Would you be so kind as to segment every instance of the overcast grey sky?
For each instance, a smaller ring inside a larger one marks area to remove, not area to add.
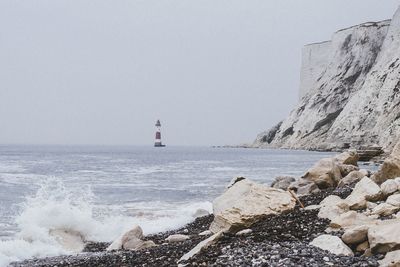
[[[164,141],[170,145],[218,145],[251,142],[257,133],[271,126],[285,117],[297,102],[301,49],[304,44],[330,39],[333,32],[341,28],[368,21],[376,21],[391,18],[400,2],[396,0],[224,0],[170,0],[107,0],[24,0],[0,0],[0,144],[153,144],[155,119],[160,119],[163,124]]]

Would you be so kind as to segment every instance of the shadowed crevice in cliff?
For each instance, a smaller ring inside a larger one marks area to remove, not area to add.
[[[303,138],[304,138],[316,132],[325,126],[329,126],[328,127],[325,132],[330,128],[338,116],[339,116],[343,109],[341,109],[337,111],[329,114],[323,119],[317,122],[311,132],[303,136]]]

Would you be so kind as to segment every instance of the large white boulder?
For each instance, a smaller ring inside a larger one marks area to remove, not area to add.
[[[311,181],[315,183],[321,189],[332,187],[336,186],[342,178],[341,171],[338,164],[340,164],[334,159],[330,158],[326,158],[319,161],[302,176],[303,179]]]
[[[380,187],[368,177],[364,177],[363,179],[356,184],[352,192],[346,199],[347,202],[351,210],[352,209],[362,209],[366,208],[367,200],[378,200],[382,195]]]
[[[393,219],[379,222],[379,224],[370,227],[368,231],[368,240],[370,244],[370,247],[373,253],[385,253],[391,251],[400,247],[400,219]]]
[[[289,192],[278,189],[272,188],[266,185],[258,184],[247,179],[243,179],[235,183],[220,196],[213,201],[213,208],[214,220],[209,229],[214,233],[222,231],[235,231],[250,227],[254,223],[263,218],[269,215],[290,211],[295,207],[296,201]]]
[[[309,244],[314,246],[328,251],[333,254],[337,255],[350,256],[354,256],[354,254],[352,251],[339,237],[330,235],[321,235],[313,240],[313,241]]]
[[[319,204],[320,208],[318,215],[319,218],[325,218],[331,220],[348,211],[349,207],[346,201],[335,195],[331,195],[327,197]]]

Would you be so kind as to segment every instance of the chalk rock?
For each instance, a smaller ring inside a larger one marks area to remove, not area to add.
[[[278,176],[280,177],[276,177],[274,181],[271,185],[271,187],[284,190],[287,190],[292,182],[295,182],[296,179],[294,177],[286,176]]]
[[[389,196],[386,201],[386,203],[392,205],[396,207],[400,207],[400,194],[394,194],[390,196]]]
[[[323,189],[336,186],[342,177],[340,169],[338,164],[335,160],[330,158],[326,158],[319,161],[302,176],[303,179],[316,183],[319,188]]]
[[[321,206],[319,205],[311,205],[307,206],[303,209],[306,210],[316,210],[321,208]]]
[[[125,233],[120,237],[115,240],[107,249],[107,251],[124,249],[131,250],[137,250],[151,246],[152,246],[156,245],[150,241],[145,241],[141,240],[143,237],[143,232],[140,226],[136,225],[134,225],[131,230]]]
[[[382,203],[378,205],[372,210],[371,214],[376,215],[384,216],[388,216],[393,214],[400,210],[400,207],[397,207],[387,203]]]
[[[251,234],[253,231],[252,229],[246,229],[242,230],[236,233],[236,236],[243,236]]]
[[[222,231],[235,231],[247,228],[253,224],[269,215],[278,214],[292,210],[295,206],[296,202],[289,192],[273,188],[244,179],[236,183],[228,189],[219,197],[214,200],[213,207],[214,220],[209,229],[214,233]]]
[[[388,158],[386,158],[379,170],[379,171],[372,176],[372,179],[379,184],[382,183],[388,179],[392,179],[400,176],[400,142],[398,142],[394,148],[392,152]]]
[[[182,256],[179,260],[178,263],[181,263],[182,261],[186,261],[193,257],[193,256],[197,254],[202,250],[217,242],[223,235],[223,231],[221,231],[219,232],[214,234],[208,238],[202,241],[198,244],[191,250],[187,253]]]
[[[338,164],[341,174],[342,177],[344,177],[348,175],[350,173],[354,171],[359,171],[359,168],[357,166],[351,165],[342,164]]]
[[[381,187],[381,192],[382,190],[383,195],[387,196],[392,194],[398,190],[398,185],[396,181],[392,179],[389,179],[382,183],[380,187]]]
[[[368,231],[368,240],[370,244],[370,247],[373,253],[385,253],[391,251],[400,247],[400,219],[394,219],[390,220],[380,221],[379,224],[370,227]]]
[[[365,172],[357,171],[352,171],[342,179],[339,181],[338,186],[339,187],[343,187],[346,185],[350,185],[361,180],[362,178],[366,177]]]
[[[66,250],[70,252],[77,253],[82,252],[85,246],[85,239],[83,235],[79,232],[74,230],[66,229],[54,229],[49,231],[49,234],[54,237],[57,242]]]
[[[385,259],[383,259],[379,261],[380,267],[399,267],[400,265],[400,250],[396,250],[394,251],[388,252],[384,258]]]
[[[361,226],[357,226],[346,229],[346,230],[342,236],[342,241],[349,245],[358,244],[359,244],[367,240],[367,235],[369,227],[366,225],[359,225]]]
[[[349,207],[347,203],[338,196],[334,195],[331,195],[327,197],[319,204],[320,208],[318,215],[319,218],[325,218],[331,220],[335,218],[349,210]]]
[[[342,164],[349,165],[358,166],[358,164],[359,156],[356,151],[352,150],[351,151],[347,151],[335,156],[334,159],[341,163]]]
[[[369,178],[368,177],[364,177],[363,179],[356,184],[354,188],[352,193],[346,198],[346,200],[351,210],[352,209],[362,209],[366,208],[367,199],[368,200],[378,200],[381,196],[381,192],[380,187]]]
[[[191,238],[190,237],[186,235],[179,234],[176,234],[168,236],[165,240],[169,242],[170,243],[182,242],[187,240]]]
[[[302,196],[316,193],[320,192],[320,190],[316,184],[314,182],[299,178],[298,180],[290,184],[289,189],[295,191],[297,196]]]
[[[209,230],[206,230],[198,234],[201,236],[206,236],[214,234]]]
[[[354,255],[352,251],[339,237],[330,235],[326,235],[324,234],[314,239],[314,240],[309,244],[314,246],[328,251],[333,254],[338,255],[348,256],[352,256]]]
[[[348,211],[331,220],[330,227],[335,228],[346,228],[354,226],[363,225],[368,225],[374,223],[375,219],[367,216],[367,215],[353,211]]]

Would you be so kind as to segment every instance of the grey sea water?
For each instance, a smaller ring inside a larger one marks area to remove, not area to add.
[[[72,228],[85,233],[93,239],[101,241],[110,241],[134,223],[140,224],[146,233],[158,232],[180,226],[190,221],[194,212],[199,208],[211,210],[211,201],[224,191],[225,187],[233,177],[243,176],[268,185],[278,175],[299,176],[319,159],[331,155],[331,153],[283,150],[243,149],[196,147],[168,147],[162,148],[129,146],[123,147],[87,146],[0,146],[0,267],[2,259],[21,259],[10,252],[17,241],[34,240],[23,247],[28,251],[33,250],[39,255],[56,255],[64,252],[58,249],[51,253],[48,246],[54,247],[50,236],[38,241],[35,239],[54,228]]]

